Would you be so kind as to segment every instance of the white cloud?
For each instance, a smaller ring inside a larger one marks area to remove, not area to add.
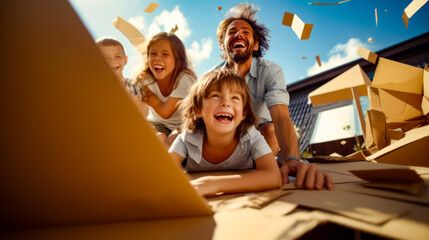
[[[186,19],[179,9],[179,6],[176,6],[173,11],[169,12],[165,10],[162,11],[160,15],[156,16],[153,21],[149,27],[148,33],[148,37],[153,35],[162,31],[168,32],[177,25],[179,29],[176,34],[183,42],[191,34],[191,30],[190,30]]]
[[[317,63],[317,62],[311,67],[307,70],[307,76],[311,76],[330,69],[341,65],[356,59],[360,57],[357,53],[358,46],[361,46],[369,49],[366,43],[364,43],[359,39],[355,38],[351,38],[348,42],[344,44],[340,43],[333,47],[328,54],[329,57],[327,61],[323,61],[323,57],[321,55],[321,61],[322,65],[320,68]]]
[[[203,60],[209,58],[212,51],[212,48],[213,42],[211,38],[206,38],[208,39],[202,39],[201,44],[196,41],[193,42],[190,49],[187,50],[188,54],[189,55],[194,66],[201,62]]]
[[[132,24],[135,27],[140,30],[143,30],[146,25],[145,20],[143,16],[135,16],[137,17],[133,17],[129,19],[128,18],[128,22]]]

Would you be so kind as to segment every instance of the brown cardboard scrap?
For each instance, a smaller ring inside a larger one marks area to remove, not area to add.
[[[403,201],[420,204],[425,205],[427,208],[429,205],[429,192],[427,188],[423,191],[421,195],[406,194],[406,193],[395,191],[387,191],[382,189],[366,187],[360,183],[346,183],[342,184],[336,185],[336,190],[338,190],[359,193],[368,195],[377,196],[383,198],[393,199]],[[429,182],[429,176],[424,174],[420,175],[424,180],[424,183],[427,185]],[[428,219],[429,222],[429,216]]]
[[[426,206],[413,205],[410,208],[411,212],[401,217],[392,220],[380,226],[367,223],[343,216],[337,214],[319,211],[313,211],[313,213],[317,213],[321,218],[325,218],[330,222],[339,224],[339,225],[374,234],[380,236],[393,239],[418,239],[425,240],[429,234],[429,221]]]
[[[373,43],[373,41],[374,41],[372,37],[369,37],[368,40],[368,42]]]
[[[335,190],[331,191],[327,190],[321,190],[319,191],[295,191],[291,194],[282,197],[281,199],[299,204],[299,205],[334,212],[339,214],[366,222],[379,225],[383,224],[399,216],[403,215],[409,211],[409,207],[405,206],[400,202],[392,200],[386,199],[381,200],[380,198],[371,196],[348,192]]]
[[[160,5],[156,3],[150,3],[146,9],[145,8],[144,12],[151,13]]]
[[[213,201],[212,199],[211,204],[213,211],[217,212],[225,210],[233,210],[243,208],[249,208],[260,209],[271,203],[273,201],[284,195],[289,194],[289,192],[286,192],[279,189],[275,189],[277,190],[272,190],[264,192],[256,193],[249,193],[239,197],[235,197],[223,199],[219,201]]]
[[[403,138],[393,143],[381,150],[367,157],[369,159],[376,160],[377,162],[407,165],[416,166],[422,166],[429,167],[429,162],[427,158],[429,152],[428,148],[429,144],[429,124],[406,132]]]
[[[332,163],[315,163],[318,168],[323,171],[342,174],[351,176],[355,176],[348,171],[353,170],[359,169],[357,170],[376,169],[396,168],[399,169],[408,169],[409,167],[400,165],[390,164],[376,163],[368,161],[358,161],[354,162],[350,162]]]
[[[384,113],[380,111],[376,110],[367,110],[366,123],[366,127],[365,144],[367,148],[371,148],[376,147],[377,149],[381,149],[388,145],[388,141],[386,138],[386,119]]]
[[[143,50],[143,46],[146,40],[142,33],[131,24],[119,16],[118,15],[112,23],[112,25],[120,31],[131,43],[141,54]]]
[[[312,163],[315,162],[339,162],[352,161],[356,161],[356,159],[352,159],[348,157],[340,156],[325,156],[318,155],[314,156],[305,158],[307,160]]]
[[[422,6],[428,2],[428,0],[413,0],[404,10],[404,12],[402,16],[402,20],[403,20],[406,27],[408,27],[409,21],[409,20]]]
[[[374,76],[373,81],[371,86],[383,89],[415,94],[422,94],[423,74],[423,69],[395,61],[380,57]]]
[[[421,194],[425,187],[424,181],[414,170],[410,169],[378,169],[374,170],[350,170],[351,173],[364,180],[369,181],[363,184],[364,186],[399,191],[409,193],[416,195]]]
[[[364,59],[374,64],[376,64],[376,63],[378,56],[378,55],[374,53],[367,49],[360,46],[358,48],[357,54]],[[372,38],[371,37],[368,41],[371,39],[371,43],[372,42]]]
[[[220,11],[221,9],[222,11],[222,7],[220,6],[216,9]]]
[[[282,24],[291,27],[300,40],[304,40],[309,39],[313,25],[314,24],[309,24],[305,23],[295,14],[287,12],[285,12],[283,17]]]
[[[315,57],[319,67],[323,66],[322,65],[320,58],[320,56],[318,55]]]
[[[423,95],[427,98],[425,99],[429,100],[429,63],[425,68],[423,74],[424,75],[423,78]]]
[[[380,106],[386,117],[386,121],[389,125],[389,122],[404,122],[416,118],[421,117],[422,113],[421,105],[422,95],[420,94],[405,93],[405,92],[389,90],[379,89],[379,94]]]
[[[178,29],[177,23],[176,25],[175,23],[175,27],[170,30],[170,33],[175,33]]]
[[[428,120],[429,118],[429,100],[425,97],[423,95],[422,100],[422,106],[421,104],[422,110],[422,114],[425,115]]]
[[[316,3],[307,3],[310,5],[336,5],[347,2],[352,1],[350,0],[343,0],[345,1],[341,1],[333,3],[319,3],[317,0]]]
[[[367,87],[372,83],[368,77],[358,64],[339,75],[315,90],[308,95],[314,107],[322,104],[339,101],[350,99],[353,99],[353,95],[351,89],[354,86],[357,90],[357,94],[360,96],[365,96],[368,94]]]

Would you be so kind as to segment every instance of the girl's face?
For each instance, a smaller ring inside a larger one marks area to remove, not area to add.
[[[175,60],[171,46],[168,40],[163,39],[157,41],[151,45],[148,55],[149,59],[149,67],[157,81],[171,80],[175,67]]]
[[[218,90],[214,87],[210,90],[207,98],[203,98],[201,111],[197,113],[197,117],[202,117],[206,127],[206,131],[209,132],[210,131],[217,134],[235,133],[237,126],[241,123],[245,116],[243,114],[243,100],[241,94],[239,93],[229,86],[223,86],[221,90]]]

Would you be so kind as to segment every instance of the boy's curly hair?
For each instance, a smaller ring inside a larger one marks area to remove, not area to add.
[[[203,101],[209,96],[210,92],[214,90],[221,91],[221,89],[227,87],[237,92],[241,95],[243,102],[243,114],[245,117],[238,127],[237,126],[236,135],[238,136],[252,125],[256,125],[257,119],[252,107],[251,99],[248,87],[243,76],[238,72],[232,69],[226,68],[218,68],[203,75],[191,88],[188,96],[182,100],[179,107],[182,113],[182,124],[181,129],[182,131],[187,130],[194,132],[200,130],[205,130],[205,125],[203,119],[197,117],[197,112],[202,111]]]
[[[259,48],[257,51],[253,51],[253,57],[262,57],[269,48],[269,37],[270,39],[269,31],[264,24],[257,23],[257,19],[255,16],[259,9],[252,4],[239,4],[230,9],[227,13],[226,18],[219,25],[217,29],[217,35],[219,47],[223,45],[228,27],[233,21],[238,20],[244,20],[252,27],[254,40],[259,43]],[[227,59],[227,49],[220,49],[223,50],[222,59]]]

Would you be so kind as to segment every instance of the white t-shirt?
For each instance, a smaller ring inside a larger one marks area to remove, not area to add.
[[[181,99],[185,98],[188,94],[191,87],[195,81],[195,79],[192,75],[184,73],[178,80],[176,88],[173,90],[169,96],[163,96],[158,86],[157,82],[148,85],[148,87],[161,101],[165,102],[168,97],[181,98]],[[176,111],[170,118],[166,119],[160,116],[153,108],[149,106],[149,113],[147,117],[149,121],[160,123],[172,131],[179,128],[182,122],[181,117],[179,110]]]

